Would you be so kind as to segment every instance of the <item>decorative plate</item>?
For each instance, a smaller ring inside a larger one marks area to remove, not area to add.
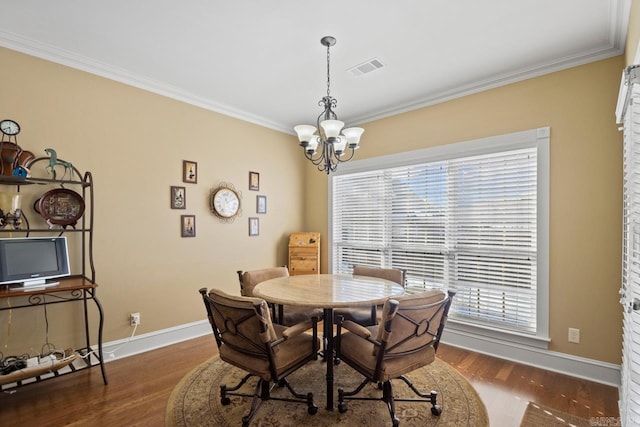
[[[64,188],[58,188],[47,191],[36,203],[37,207],[36,211],[46,219],[48,224],[54,224],[66,226],[69,225],[74,226],[84,213],[85,208],[85,204],[82,196],[74,191]]]

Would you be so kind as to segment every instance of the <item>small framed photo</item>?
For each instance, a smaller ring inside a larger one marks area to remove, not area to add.
[[[197,164],[196,162],[184,160],[183,163],[183,182],[188,183],[197,183]]]
[[[196,237],[196,220],[195,215],[181,215],[181,237]]]
[[[171,186],[170,189],[171,205],[171,209],[186,209],[186,188],[178,186]]]
[[[258,191],[259,191],[260,185],[260,177],[258,172],[249,172],[249,190]]]
[[[259,234],[259,218],[255,217],[250,217],[249,220],[249,236],[258,236]]]
[[[266,214],[267,212],[267,197],[264,195],[257,195],[256,204],[256,212],[259,214]]]

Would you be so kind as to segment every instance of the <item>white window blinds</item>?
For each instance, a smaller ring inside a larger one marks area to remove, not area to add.
[[[622,420],[622,425],[639,425],[640,415],[640,317],[637,310],[633,310],[633,302],[640,299],[640,103],[640,89],[635,72],[631,67],[628,71],[631,75],[629,83],[629,98],[624,119],[623,184],[623,237],[621,302],[624,310],[623,319],[623,350],[620,393],[620,413]]]
[[[406,269],[407,274],[407,291],[414,291],[428,287],[442,287],[457,291],[450,317],[464,322],[535,335],[537,328],[537,173],[538,159],[536,145],[524,148],[501,150],[489,153],[351,173],[343,173],[331,179],[332,225],[332,265],[334,273],[350,273],[354,264]]]

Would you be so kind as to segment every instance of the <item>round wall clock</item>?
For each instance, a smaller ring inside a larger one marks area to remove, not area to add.
[[[214,214],[224,221],[232,221],[240,213],[241,197],[240,193],[235,188],[233,185],[226,183],[221,183],[220,185],[212,190],[210,196],[210,207],[213,214]]]
[[[9,119],[5,119],[0,121],[0,131],[4,134],[8,136],[13,136],[17,135],[20,131],[20,127],[18,123],[13,120]]]

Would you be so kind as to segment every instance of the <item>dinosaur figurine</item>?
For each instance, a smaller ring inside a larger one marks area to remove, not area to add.
[[[56,178],[56,172],[55,167],[58,165],[63,166],[65,171],[62,177],[62,179],[69,173],[70,179],[73,175],[73,166],[70,162],[62,161],[57,158],[57,154],[55,150],[51,148],[47,148],[44,150],[49,156],[49,165],[45,167],[53,177],[54,181]]]

